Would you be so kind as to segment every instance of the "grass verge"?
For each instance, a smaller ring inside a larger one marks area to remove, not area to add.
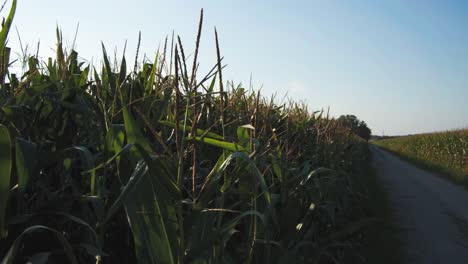
[[[367,215],[376,219],[363,233],[363,243],[360,250],[365,263],[378,263],[387,264],[402,263],[403,256],[403,242],[400,230],[393,222],[393,213],[388,199],[387,192],[385,188],[377,176],[375,168],[369,163],[362,175],[362,182],[365,188],[365,194],[362,203],[363,209]]]

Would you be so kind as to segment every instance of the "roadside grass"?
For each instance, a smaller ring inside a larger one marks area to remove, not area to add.
[[[393,212],[389,203],[387,190],[377,176],[377,170],[370,164],[364,168],[362,176],[362,183],[365,187],[365,199],[363,199],[362,204],[366,214],[375,219],[372,224],[368,226],[364,232],[363,244],[361,249],[362,255],[366,257],[365,263],[377,263],[386,264],[403,263],[405,243],[402,237],[402,231],[394,222]]]
[[[393,213],[390,207],[387,197],[387,192],[380,183],[376,176],[374,168],[372,168],[368,183],[370,191],[369,196],[373,198],[369,200],[369,207],[377,218],[378,219],[373,226],[369,227],[368,243],[366,252],[369,259],[368,263],[402,263],[404,243],[401,231],[393,222]]]
[[[360,165],[352,172],[353,188],[359,194],[352,207],[355,208],[355,217],[360,218],[364,217],[372,220],[361,230],[355,241],[358,246],[352,247],[347,253],[347,257],[343,263],[393,264],[398,263],[403,263],[404,255],[405,242],[403,238],[403,230],[395,224],[393,212],[388,199],[388,193],[385,187],[378,177],[376,168],[372,164],[373,156],[369,149],[369,144],[363,144],[366,150],[361,152],[364,158],[360,160]]]

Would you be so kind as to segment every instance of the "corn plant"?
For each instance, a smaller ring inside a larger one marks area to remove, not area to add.
[[[78,60],[78,52],[63,48],[61,33],[57,28],[57,56],[42,63],[35,55],[29,58],[27,71],[19,78],[13,73],[6,72],[8,82],[1,85],[0,132],[0,255],[4,263],[29,262],[38,263],[299,263],[326,263],[342,261],[355,240],[352,236],[370,220],[356,213],[355,204],[359,195],[353,174],[367,161],[367,145],[333,120],[320,112],[311,113],[303,104],[292,102],[278,104],[256,92],[222,80],[222,61],[217,31],[215,35],[217,60],[212,70],[199,78],[197,60],[203,22],[202,11],[191,69],[180,38],[166,39],[164,48],[156,53],[154,59],[129,68],[124,55],[117,63],[110,60],[104,46],[102,68],[92,67]]]

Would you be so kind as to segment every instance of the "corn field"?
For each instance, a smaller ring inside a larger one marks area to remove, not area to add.
[[[370,221],[359,209],[359,202],[364,196],[357,175],[368,159],[367,144],[321,112],[310,112],[304,104],[292,102],[281,104],[254,91],[223,80],[221,49],[216,31],[215,36],[217,60],[211,71],[203,75],[198,74],[198,48],[202,40],[203,12],[200,18],[196,48],[189,62],[180,39],[176,37],[166,39],[164,47],[156,53],[153,61],[144,61],[130,66],[124,56],[118,61],[111,61],[103,45],[102,67],[94,67],[79,61],[77,51],[65,49],[58,28],[56,56],[45,62],[34,56],[29,56],[26,71],[20,75],[8,71],[10,49],[4,45],[15,12],[16,0],[0,34],[1,73],[0,104],[0,256],[3,263],[219,263],[340,263],[346,260],[359,239],[358,233]]]
[[[397,153],[414,160],[422,163],[427,166],[432,167],[447,173],[452,179],[459,183],[468,184],[468,130],[457,130],[453,131],[415,135],[375,141],[373,143],[379,146]]]

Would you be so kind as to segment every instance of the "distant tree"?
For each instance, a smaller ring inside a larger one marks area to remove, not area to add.
[[[338,122],[342,124],[343,126],[347,127],[352,130],[351,131],[355,132],[357,129],[359,125],[359,119],[354,115],[342,115],[338,118]]]
[[[368,127],[366,123],[363,121],[361,121],[358,126],[357,129],[356,134],[367,141],[371,138],[371,131]]]
[[[371,137],[371,131],[368,127],[366,123],[364,121],[360,121],[355,115],[341,115],[337,120],[340,124],[350,129],[353,133],[366,140],[367,142]]]

